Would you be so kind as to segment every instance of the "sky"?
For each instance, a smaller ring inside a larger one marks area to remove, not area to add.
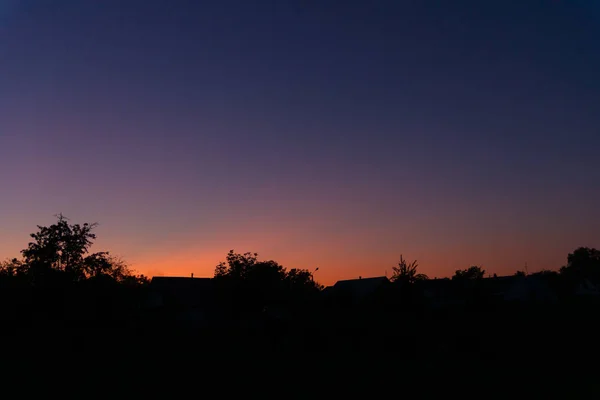
[[[38,225],[50,225],[61,212],[74,223],[98,222],[96,251],[107,250],[126,259],[138,272],[150,275],[210,276],[229,250],[258,252],[260,258],[273,259],[288,268],[319,269],[314,278],[327,285],[344,278],[390,275],[400,256],[419,261],[420,271],[432,277],[450,276],[457,270],[480,264],[488,273],[511,274],[527,265],[529,272],[564,266],[568,253],[580,246],[600,247],[600,2],[580,0],[515,1],[351,0],[214,0],[1,0],[0,7],[0,259],[19,255]]]

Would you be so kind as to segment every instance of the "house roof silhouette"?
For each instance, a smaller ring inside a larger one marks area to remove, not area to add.
[[[380,277],[363,278],[337,281],[332,287],[333,291],[349,293],[357,297],[364,297],[374,292],[383,286],[390,283],[389,279],[386,276]]]

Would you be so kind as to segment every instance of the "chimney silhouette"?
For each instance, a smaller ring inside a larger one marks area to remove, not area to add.
[[[191,278],[194,278],[194,274],[192,272],[191,274]]]

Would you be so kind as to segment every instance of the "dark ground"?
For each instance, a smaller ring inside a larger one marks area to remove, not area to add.
[[[291,398],[337,398],[341,396],[378,398],[389,397],[411,397],[432,398],[453,396],[487,398],[532,396],[536,398],[600,398],[599,361],[597,312],[585,311],[554,310],[544,311],[535,310],[521,313],[482,312],[463,314],[416,316],[394,313],[332,313],[285,323],[263,323],[250,328],[178,328],[155,324],[131,326],[69,326],[51,321],[42,326],[18,327],[5,325],[2,330],[2,387],[15,387],[21,395],[8,397],[74,393],[78,398],[131,395],[177,398],[185,396],[215,398],[254,393],[264,397]]]

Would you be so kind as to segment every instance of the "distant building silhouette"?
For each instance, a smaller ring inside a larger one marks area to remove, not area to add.
[[[388,287],[391,283],[387,277],[382,277],[362,278],[337,281],[334,285],[324,289],[323,294],[330,298],[344,298],[349,301],[354,303],[366,300],[367,298]]]

